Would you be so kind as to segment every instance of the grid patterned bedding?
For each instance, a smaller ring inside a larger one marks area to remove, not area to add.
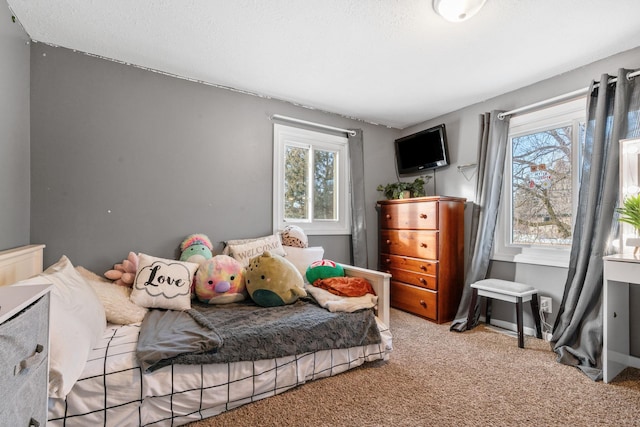
[[[391,335],[387,326],[378,320],[382,343],[339,350],[326,350],[273,359],[245,362],[193,365],[172,365],[144,375],[136,360],[136,344],[140,327],[139,323],[131,325],[109,325],[101,341],[91,354],[82,375],[66,399],[49,399],[49,426],[176,426],[210,417],[251,402],[278,394],[308,381],[338,374],[361,365],[366,361],[387,360],[392,347]]]

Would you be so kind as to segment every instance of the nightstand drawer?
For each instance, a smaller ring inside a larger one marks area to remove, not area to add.
[[[32,417],[43,425],[46,421],[47,362],[48,350],[49,293],[48,293],[0,325],[0,382],[0,407],[2,414],[2,422],[12,419],[10,414],[19,413],[18,409],[30,411],[29,418],[23,411],[21,417],[16,419],[22,422]],[[45,400],[36,402],[40,395]],[[31,394],[39,390],[39,393]]]
[[[398,229],[417,229],[428,230],[437,229],[438,220],[437,215],[437,201],[430,203],[422,203],[418,204],[414,203],[387,205],[381,206],[381,228]]]
[[[407,311],[432,320],[437,320],[437,292],[409,285],[392,280],[390,283],[390,300],[391,306]]]
[[[380,268],[388,272],[391,269],[400,269],[418,272],[419,273],[437,276],[438,262],[429,260],[401,256],[382,253],[380,259]]]
[[[404,255],[415,258],[438,259],[438,231],[394,230],[381,230],[380,235],[381,239],[380,246],[380,250],[385,253],[400,255]]]

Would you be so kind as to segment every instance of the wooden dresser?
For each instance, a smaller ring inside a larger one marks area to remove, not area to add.
[[[465,199],[450,197],[423,197],[408,199],[379,201],[379,269],[392,275],[390,286],[390,306],[421,316],[438,324],[452,321],[457,311],[464,283],[464,213]]]

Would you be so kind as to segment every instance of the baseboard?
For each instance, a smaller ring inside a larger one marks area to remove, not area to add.
[[[510,331],[517,335],[517,325],[511,322],[501,320],[493,319],[491,321],[491,325]],[[523,329],[524,334],[535,337],[536,333],[535,328],[524,326]],[[547,332],[543,332],[543,339],[550,342],[552,334]],[[480,320],[485,321],[484,316],[481,316]]]

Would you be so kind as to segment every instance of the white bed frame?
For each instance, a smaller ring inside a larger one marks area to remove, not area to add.
[[[42,272],[43,270],[43,250],[46,245],[38,244],[34,244],[1,251],[0,252],[0,286],[10,285],[20,280],[26,279]]]
[[[378,295],[377,318],[387,326],[380,331],[384,341],[380,344],[336,350],[327,350],[301,355],[262,361],[204,365],[197,367],[179,365],[147,375],[135,374],[138,365],[129,361],[134,354],[136,338],[139,328],[134,324],[106,330],[103,339],[106,344],[100,344],[93,350],[83,374],[66,399],[49,399],[49,425],[56,427],[66,425],[102,425],[109,420],[108,424],[179,425],[213,416],[241,405],[280,393],[311,380],[336,375],[372,360],[387,360],[391,347],[391,336],[389,332],[389,274],[351,266],[343,265],[346,275],[367,278]],[[5,286],[41,273],[43,269],[43,245],[29,245],[0,252],[0,286]],[[105,399],[87,399],[103,384],[106,397],[107,387],[103,383],[108,375],[110,379],[109,386],[115,399],[105,408]],[[207,382],[205,393],[198,389],[193,390],[192,378],[191,369],[196,369]],[[114,354],[108,352],[113,347],[118,349]],[[173,406],[174,399],[183,405]],[[276,369],[278,373],[276,383],[274,373]],[[142,389],[146,393],[141,401]]]

